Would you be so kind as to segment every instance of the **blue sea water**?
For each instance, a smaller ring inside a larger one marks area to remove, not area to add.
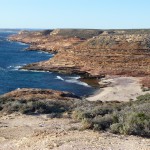
[[[96,90],[94,88],[78,80],[79,76],[75,75],[63,75],[56,73],[51,72],[47,72],[29,71],[19,70],[20,67],[26,64],[47,60],[53,56],[54,55],[38,51],[25,51],[25,50],[28,46],[29,45],[17,42],[15,42],[9,41],[8,38],[10,35],[18,33],[15,31],[1,31],[0,29],[0,94],[3,94],[9,92],[18,88],[36,88],[51,89],[65,91],[71,92],[77,94],[75,95],[83,96],[91,94]]]

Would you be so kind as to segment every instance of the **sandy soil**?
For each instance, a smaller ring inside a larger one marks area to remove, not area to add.
[[[47,150],[51,149],[56,150],[109,150],[150,150],[150,139],[143,138],[134,136],[128,136],[116,135],[108,133],[102,133],[94,132],[89,130],[81,131],[79,129],[81,124],[72,120],[68,118],[58,119],[51,119],[46,115],[35,116],[27,115],[15,114],[10,115],[0,116],[0,150]]]
[[[144,92],[142,91],[140,82],[141,78],[133,77],[121,77],[113,76],[111,77],[106,77],[106,78],[102,80],[100,84],[111,83],[106,87],[101,89],[93,95],[88,97],[87,99],[90,101],[95,101],[99,100],[104,101],[124,101],[135,100],[137,96],[142,95],[148,93],[150,93],[150,91],[146,92]]]

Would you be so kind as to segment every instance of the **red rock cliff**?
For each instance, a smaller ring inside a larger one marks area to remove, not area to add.
[[[38,70],[55,71],[63,73],[73,73],[82,74],[88,77],[99,77],[106,74],[124,75],[141,76],[150,75],[150,30],[108,30],[104,31],[100,30],[68,30],[63,29],[51,31],[51,30],[36,32],[22,32],[9,38],[14,41],[19,41],[32,44],[28,50],[42,50],[50,52],[57,52],[57,54],[50,60],[32,64],[22,67],[25,69]]]

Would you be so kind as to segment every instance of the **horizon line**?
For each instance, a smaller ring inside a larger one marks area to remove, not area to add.
[[[86,30],[150,30],[150,28],[0,28],[0,30],[50,30],[61,29],[65,29],[63,30],[67,29],[71,29]]]

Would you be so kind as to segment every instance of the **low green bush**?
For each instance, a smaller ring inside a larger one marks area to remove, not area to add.
[[[104,103],[98,103],[100,104],[93,102],[92,104],[90,103],[83,106],[83,105],[78,106],[75,110],[73,114],[73,118],[81,121],[83,125],[82,129],[91,129],[100,131],[101,130],[108,130],[112,132],[112,133],[133,135],[137,135],[141,136],[150,137],[150,94],[144,94],[146,95],[139,96],[136,101],[131,101],[127,103],[119,103],[115,102],[111,103],[112,102]]]
[[[150,137],[150,94],[145,94],[145,95],[138,96],[136,101],[131,101],[127,103],[109,102],[89,102],[85,100],[81,101],[76,101],[70,102],[72,101],[50,100],[51,101],[45,100],[20,100],[8,99],[0,98],[0,111],[3,112],[13,113],[18,111],[25,114],[38,113],[42,113],[49,114],[50,118],[63,116],[64,113],[71,114],[72,118],[82,122],[82,129],[90,129],[99,131],[102,130],[107,130],[112,132],[113,133],[122,134],[137,135],[141,136]]]
[[[16,100],[10,99],[8,100],[0,99],[0,108],[1,112],[13,113],[14,112],[20,112],[24,114],[35,113],[45,114],[54,113],[63,113],[70,110],[69,106],[70,104],[60,101],[50,100],[52,101],[44,100],[45,101],[41,100],[36,101],[34,100],[30,100],[26,101],[22,100]]]
[[[132,113],[128,114],[130,113],[124,114],[124,120],[121,121],[115,124],[113,124],[110,126],[111,132],[116,133],[132,135],[136,135],[145,136],[149,137],[150,135],[150,116],[148,116],[144,113],[139,113],[132,112]]]
[[[114,118],[113,115],[107,114],[104,116],[100,116],[100,115],[95,117],[92,121],[93,125],[93,129],[96,130],[104,130],[108,129],[113,122],[114,122]]]
[[[144,95],[142,95],[137,97],[137,102],[140,103],[146,102],[150,103],[150,94],[148,93]]]

